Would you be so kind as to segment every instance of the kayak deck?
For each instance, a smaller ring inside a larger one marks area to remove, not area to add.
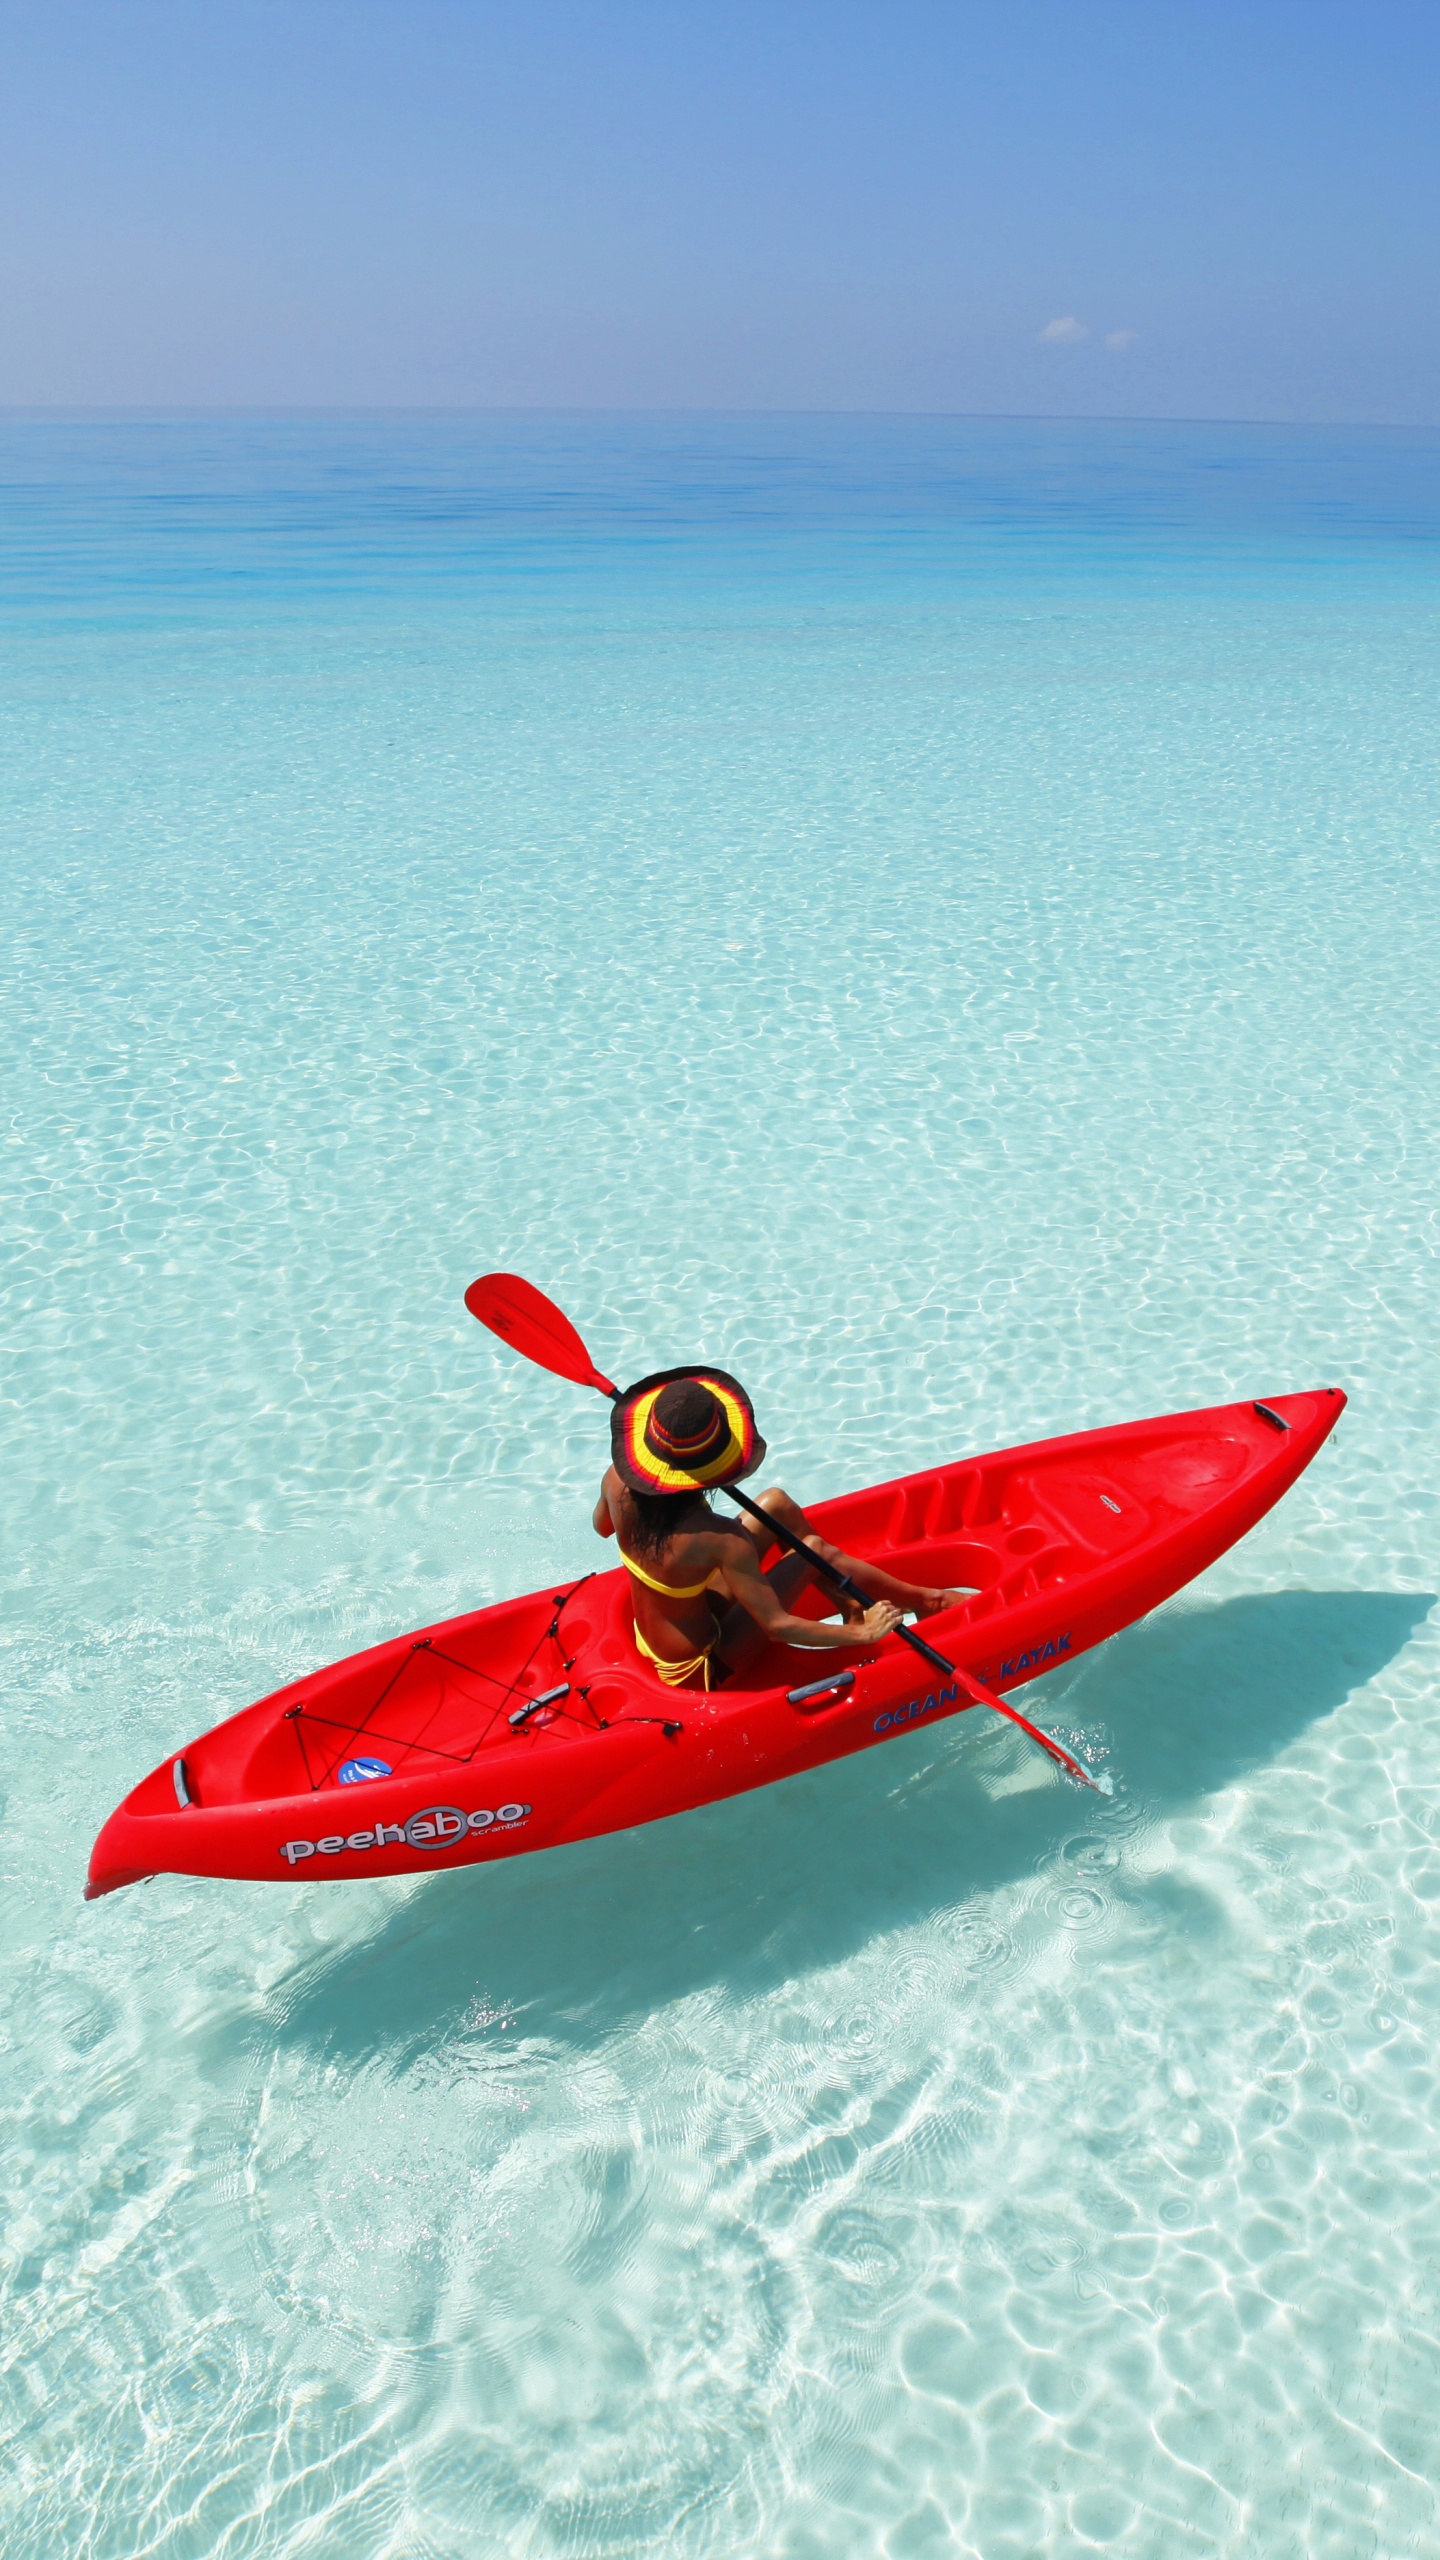
[[[146,1777],[105,1825],[91,1865],[91,1896],[158,1869],[262,1876],[288,1872],[401,1872],[512,1846],[540,1847],[676,1812],[866,1745],[917,1712],[956,1713],[967,1704],[894,1637],[873,1651],[767,1647],[745,1673],[710,1694],[666,1689],[635,1651],[628,1578],[618,1565],[564,1586],[489,1606],[318,1670],[216,1726]],[[816,1528],[851,1552],[923,1585],[965,1587],[972,1596],[923,1622],[926,1641],[994,1688],[1010,1688],[1116,1632],[1198,1573],[1270,1508],[1332,1430],[1346,1399],[1329,1389],[1118,1426],[950,1464],[811,1506]],[[465,1841],[414,1835],[417,1821],[452,1812]],[[821,1618],[834,1604],[812,1588],[798,1607]],[[360,1833],[329,1833],[328,1822],[361,1820]],[[424,1801],[439,1790],[456,1800],[437,1809]],[[478,1785],[487,1804],[465,1810]]]

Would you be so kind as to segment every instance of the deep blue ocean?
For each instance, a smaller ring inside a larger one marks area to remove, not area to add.
[[[1426,2560],[1440,2545],[1440,1969],[1440,1291],[1440,433],[968,420],[405,415],[0,420],[0,834],[4,1361],[1,2534],[10,2560],[845,2560]],[[551,1290],[615,1377],[705,1354],[745,1378],[778,1476],[802,1499],[1054,1430],[1333,1382],[1352,1398],[1337,1437],[1269,1520],[1169,1607],[1026,1695],[1114,1772],[1114,1799],[1081,1798],[1011,1729],[975,1715],[687,1819],[494,1868],[387,1885],[154,1883],[85,1906],[88,1846],[112,1804],[164,1754],[286,1678],[391,1633],[592,1566],[604,1406],[508,1357],[464,1315],[466,1282],[499,1265]]]

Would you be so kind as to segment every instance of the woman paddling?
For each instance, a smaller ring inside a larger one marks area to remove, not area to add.
[[[761,1522],[733,1521],[713,1515],[705,1495],[752,1473],[766,1456],[748,1397],[734,1378],[719,1370],[689,1368],[652,1374],[617,1399],[612,1415],[612,1456],[592,1518],[599,1536],[616,1536],[630,1577],[637,1648],[667,1686],[710,1689],[747,1668],[771,1641],[809,1649],[874,1648],[909,1613],[929,1615],[964,1598],[959,1590],[918,1588],[824,1541],[783,1488],[773,1487],[759,1498],[764,1512],[803,1539],[812,1553],[841,1568],[872,1598],[868,1610],[848,1600],[840,1624],[794,1615],[794,1602],[816,1576],[802,1556],[789,1555],[764,1573],[760,1564],[771,1543]]]

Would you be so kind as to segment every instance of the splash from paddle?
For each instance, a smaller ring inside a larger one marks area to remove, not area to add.
[[[545,1295],[518,1275],[491,1272],[476,1279],[464,1293],[468,1311],[512,1348],[546,1370],[617,1400],[620,1390],[596,1368],[574,1325]],[[893,1632],[934,1669],[959,1683],[973,1703],[984,1704],[1019,1727],[1073,1778],[1105,1794],[1114,1792],[1107,1772],[1093,1774],[1071,1753],[996,1694],[943,1655],[903,1623]],[[738,1505],[763,1524],[772,1540],[804,1558],[812,1571],[838,1593],[868,1607],[871,1597],[848,1575],[822,1558],[737,1486],[723,1488]]]

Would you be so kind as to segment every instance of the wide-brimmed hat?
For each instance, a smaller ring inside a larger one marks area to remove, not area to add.
[[[736,1379],[719,1369],[689,1365],[646,1376],[622,1394],[612,1410],[612,1456],[618,1474],[632,1490],[650,1495],[698,1491],[741,1480],[761,1464],[766,1453],[749,1398]],[[669,1395],[666,1390],[682,1386],[704,1391],[703,1395]]]

